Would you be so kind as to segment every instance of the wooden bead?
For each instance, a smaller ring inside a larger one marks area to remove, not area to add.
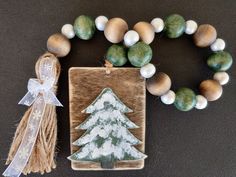
[[[147,90],[153,95],[160,96],[164,95],[168,90],[169,92],[169,90],[171,86],[171,80],[167,74],[160,72],[158,73],[157,73],[151,78],[147,80]]]
[[[187,20],[189,21],[186,21],[186,25],[185,32],[186,34],[191,35],[195,33],[198,27],[198,25],[195,21],[191,20]]]
[[[110,62],[115,66],[122,66],[127,62],[126,51],[125,47],[120,45],[114,44],[111,46],[110,46],[106,54],[106,59]]]
[[[188,111],[192,109],[196,104],[196,96],[193,90],[192,90],[188,88],[181,88],[177,90],[174,104],[177,109],[181,111]]]
[[[172,14],[168,16],[165,20],[165,33],[167,37],[172,38],[177,38],[179,37],[184,33],[186,25],[185,20],[181,15],[176,14]]]
[[[94,34],[96,29],[94,19],[92,17],[85,15],[81,15],[75,19],[74,26],[74,31],[77,36],[78,37],[83,40],[88,40],[92,38]]]
[[[74,38],[75,34],[73,27],[71,24],[67,24],[63,25],[61,29],[61,33],[69,39],[70,39]]]
[[[71,47],[70,41],[63,35],[59,33],[57,33],[52,35],[48,38],[47,43],[47,47],[48,51],[54,54],[58,57],[63,57],[67,55],[70,51]]]
[[[153,64],[149,63],[145,65],[140,68],[140,73],[142,77],[146,78],[150,78],[155,74],[156,70],[156,68]]]
[[[196,103],[195,108],[201,110],[201,109],[205,109],[207,107],[208,103],[206,98],[205,97],[201,95],[197,95],[196,98]]]
[[[219,51],[217,52],[216,52],[210,55],[207,60],[207,65],[212,69],[215,71],[224,71],[228,70],[231,66],[233,62],[233,59],[229,52],[223,51]]]
[[[128,58],[131,64],[136,67],[141,67],[147,64],[151,61],[152,57],[152,51],[151,47],[143,42],[138,42],[129,48],[128,53]]]
[[[128,25],[123,19],[119,18],[113,18],[111,19],[107,22],[107,23],[105,27],[104,34],[107,40],[113,43],[118,43],[122,41],[124,37],[124,35],[128,29]]]
[[[164,27],[164,21],[160,18],[155,18],[151,21],[151,25],[153,26],[156,33],[161,33],[159,32],[163,31]]]
[[[170,90],[169,91],[168,90],[166,94],[165,92],[165,94],[161,96],[161,100],[164,104],[169,105],[174,103],[175,101],[175,96],[176,96],[174,92],[175,91]]]
[[[216,72],[213,77],[213,79],[217,81],[222,85],[224,85],[228,83],[229,81],[229,75],[225,72]]]
[[[204,25],[200,25],[197,30],[195,34],[194,35],[194,41],[196,45],[196,46],[201,47],[205,47],[209,46],[216,40],[217,34],[216,30],[212,25],[206,24],[202,24]]]
[[[149,23],[145,22],[139,22],[135,24],[133,28],[139,35],[141,39],[144,43],[149,44],[154,40],[155,34],[155,30],[153,26]]]
[[[202,82],[201,83],[199,88],[202,95],[209,101],[214,101],[221,97],[223,91],[222,88],[222,87],[219,82],[218,82],[214,80],[206,80]]]
[[[107,21],[108,23],[108,18],[105,16],[98,16],[95,20],[95,24],[97,29],[100,31],[104,31]]]
[[[212,43],[210,47],[213,52],[221,51],[224,50],[226,45],[224,40],[220,38],[218,38],[218,40],[217,38],[213,44]]]
[[[139,41],[139,35],[136,31],[132,30],[129,30],[129,31],[125,33],[124,38],[124,42],[125,46],[129,47],[133,45]]]

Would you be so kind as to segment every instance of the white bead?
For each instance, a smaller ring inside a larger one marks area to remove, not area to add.
[[[141,67],[140,72],[141,76],[145,78],[150,78],[155,74],[156,70],[156,68],[153,64],[149,63]]]
[[[139,41],[139,35],[136,31],[132,30],[131,30],[127,32],[126,32],[124,36],[124,44],[128,47],[129,47],[133,45],[137,42]]]
[[[99,16],[95,19],[95,23],[96,27],[99,31],[104,31],[107,21],[108,23],[108,18],[104,16]]]
[[[195,33],[198,27],[198,26],[196,22],[192,20],[188,20],[187,22],[186,20],[186,24],[185,33],[190,35]]]
[[[225,72],[216,72],[213,77],[214,79],[214,80],[218,81],[221,85],[224,85],[228,83],[229,79],[229,75]]]
[[[170,89],[167,93],[161,96],[161,101],[165,104],[170,105],[168,104],[173,104],[175,100],[175,93],[171,90]]]
[[[224,40],[219,38],[218,37],[215,41],[210,47],[212,51],[219,51],[224,50],[224,49],[226,45]]]
[[[151,21],[151,25],[154,27],[156,33],[157,33],[161,32],[164,28],[164,23],[162,19],[160,18],[155,18]]]
[[[75,34],[73,27],[71,24],[66,24],[62,26],[61,33],[69,39],[70,39],[74,38]]]
[[[197,95],[196,98],[196,102],[197,100],[195,107],[197,109],[202,109],[206,108],[208,103],[206,98],[205,97],[201,95]]]

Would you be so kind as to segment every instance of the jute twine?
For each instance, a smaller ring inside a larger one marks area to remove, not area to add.
[[[42,121],[37,138],[28,162],[23,171],[24,175],[34,172],[38,172],[42,174],[49,172],[56,167],[55,156],[55,152],[57,136],[57,127],[56,106],[47,104],[45,109],[45,113],[43,117],[42,116]],[[25,132],[29,116],[32,110],[32,105],[25,113],[20,122],[16,130],[6,163],[9,164],[12,160],[21,142]],[[40,68],[48,59],[53,60],[54,64],[53,72],[56,79],[54,84],[55,86],[54,92],[56,92],[58,79],[60,74],[60,64],[57,58],[52,54],[47,52],[39,58],[36,64],[35,69],[37,77],[39,80],[41,79]]]

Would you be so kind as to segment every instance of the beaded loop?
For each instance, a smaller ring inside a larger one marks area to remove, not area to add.
[[[70,49],[69,39],[72,39],[75,35],[81,39],[86,40],[91,39],[95,32],[95,27],[99,31],[104,31],[105,38],[113,44],[107,51],[106,56],[106,60],[107,74],[109,74],[111,65],[116,66],[122,66],[129,61],[134,67],[140,67],[140,73],[143,78],[147,80],[147,90],[152,94],[160,97],[162,102],[167,105],[174,104],[176,108],[182,111],[188,111],[193,108],[200,109],[206,108],[208,104],[207,102],[217,100],[222,94],[222,86],[229,82],[229,76],[225,71],[231,67],[233,61],[232,57],[228,52],[224,51],[226,45],[224,40],[217,37],[216,29],[211,25],[207,24],[199,25],[193,20],[185,20],[181,15],[177,14],[169,15],[164,21],[160,18],[154,18],[150,23],[142,21],[135,24],[133,29],[129,30],[128,25],[122,18],[115,18],[109,19],[105,16],[98,16],[95,20],[89,16],[83,15],[77,17],[73,26],[70,24],[65,24],[61,30],[62,35],[58,34],[55,34],[50,37],[48,41],[48,50],[57,56],[62,57],[68,54]],[[171,90],[171,80],[167,74],[160,72],[156,74],[156,67],[152,64],[150,62],[152,58],[152,50],[149,44],[154,41],[155,33],[160,33],[162,32],[169,38],[178,38],[184,34],[193,36],[193,40],[196,46],[201,47],[210,47],[213,53],[207,58],[207,65],[215,72],[213,79],[209,79],[202,82],[199,87],[200,94],[196,95],[192,89],[188,88],[180,88],[175,92]]]

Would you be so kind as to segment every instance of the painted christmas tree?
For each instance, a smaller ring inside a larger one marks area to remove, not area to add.
[[[80,150],[79,150],[67,158],[73,161],[89,161],[101,163],[101,167],[107,169],[113,168],[116,161],[129,160],[138,160],[143,159],[147,157],[146,155],[139,151],[133,146],[142,143],[133,135],[132,135],[128,129],[138,128],[138,126],[136,125],[126,117],[124,113],[132,112],[132,110],[122,103],[118,97],[114,93],[111,88],[105,88],[95,100],[92,104],[89,105],[86,109],[81,112],[85,113],[89,113],[90,115],[83,123],[79,125],[76,129],[81,129],[86,131],[81,137],[74,142],[73,141],[73,145],[81,146]]]

